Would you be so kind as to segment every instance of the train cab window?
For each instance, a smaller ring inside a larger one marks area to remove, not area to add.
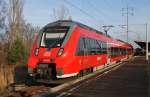
[[[43,35],[42,33],[40,45],[42,47],[50,47],[48,48],[55,47],[60,47],[69,29],[69,27],[63,27],[59,26],[61,27],[57,26],[59,27],[55,26],[57,27],[49,27],[44,29],[46,30],[43,30]]]
[[[80,38],[78,42],[77,48],[76,55],[81,56],[79,55],[84,55],[85,51],[84,53],[85,43],[84,39],[85,40],[84,38]]]

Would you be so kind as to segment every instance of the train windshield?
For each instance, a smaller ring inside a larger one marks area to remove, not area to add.
[[[68,27],[49,27],[51,28],[47,28],[46,31],[45,29],[42,35],[40,46],[45,47],[51,48],[54,47],[60,47],[63,42],[64,39],[69,29]]]

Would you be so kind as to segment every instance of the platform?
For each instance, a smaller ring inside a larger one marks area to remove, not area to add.
[[[96,77],[89,81],[87,81],[79,85],[78,85],[71,89],[59,94],[58,96],[54,95],[57,97],[95,97],[148,97],[148,79],[146,66],[147,64],[145,60],[145,57],[135,57],[133,61],[129,62],[128,62],[115,70],[112,71],[108,73],[103,76],[100,76]]]

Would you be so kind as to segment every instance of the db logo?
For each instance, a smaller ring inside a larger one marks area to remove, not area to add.
[[[101,61],[102,58],[101,57],[97,57],[97,61]]]
[[[44,54],[44,56],[50,56],[51,52],[50,51],[46,51]]]

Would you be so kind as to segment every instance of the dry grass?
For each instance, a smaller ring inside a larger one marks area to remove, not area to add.
[[[0,65],[0,91],[4,90],[8,85],[13,83],[14,81],[14,76],[13,78],[14,70],[12,65]]]

